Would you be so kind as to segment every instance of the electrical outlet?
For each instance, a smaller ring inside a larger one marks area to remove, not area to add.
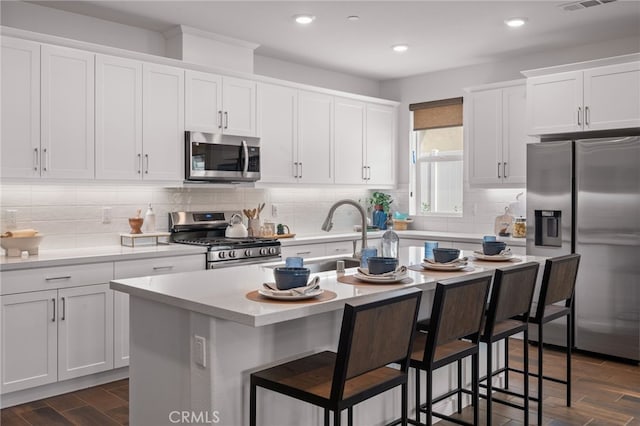
[[[11,229],[15,229],[17,226],[17,210],[13,209],[9,209],[7,210],[6,211],[6,224],[7,228]]]
[[[272,218],[276,218],[278,215],[278,206],[276,204],[272,204],[271,207],[271,214]]]
[[[110,207],[103,207],[102,210],[102,223],[105,224],[110,224],[112,220],[112,208]]]
[[[206,338],[194,334],[194,349],[193,354],[196,365],[206,368]]]

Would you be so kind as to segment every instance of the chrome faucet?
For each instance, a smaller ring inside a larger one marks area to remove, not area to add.
[[[347,204],[351,205],[357,208],[361,216],[362,224],[362,249],[367,248],[367,222],[366,218],[367,216],[366,212],[362,206],[358,203],[352,200],[345,199],[336,202],[332,205],[326,218],[321,228],[323,230],[328,232],[332,229],[333,225],[332,221],[333,215],[335,211],[338,207],[342,205]],[[358,257],[356,251],[354,241],[354,249],[353,258]]]

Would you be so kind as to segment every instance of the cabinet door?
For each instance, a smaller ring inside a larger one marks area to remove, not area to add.
[[[150,64],[143,64],[143,180],[183,180],[184,174],[184,71],[176,68]]]
[[[57,353],[56,290],[43,291],[1,296],[0,300],[1,378],[0,393],[6,393],[55,382],[57,378]]]
[[[258,88],[258,98],[259,132],[261,136],[261,177],[260,181],[268,183],[294,183],[296,174],[295,165],[297,161],[298,96],[297,90],[281,86],[266,84],[260,84]]]
[[[298,161],[299,165],[298,178],[300,183],[325,184],[333,183],[333,97],[328,95],[310,92],[300,91],[299,96]]]
[[[96,60],[96,179],[116,179],[137,180],[141,179],[142,173],[142,62],[101,55],[97,55]]]
[[[130,337],[129,328],[129,295],[118,291],[113,291],[114,299],[114,368],[124,367],[129,365],[130,352],[129,335]]]
[[[229,77],[223,77],[223,133],[232,135],[254,137],[257,135],[256,114],[256,82],[254,81]]]
[[[500,184],[502,175],[502,89],[493,89],[474,92],[467,97],[464,104],[467,109],[468,125],[466,131],[468,137],[469,179],[470,184],[486,185],[491,184]]]
[[[107,283],[98,285],[84,286],[58,290],[58,310],[57,314],[58,322],[58,371],[59,379],[63,380],[104,371],[113,368],[113,294]]]
[[[95,54],[73,49],[43,45],[41,53],[41,118],[42,176],[54,178],[94,178],[94,173],[94,62]]]
[[[340,98],[336,98],[334,102],[335,130],[334,136],[335,144],[335,183],[342,184],[360,184],[364,183],[367,176],[366,173],[364,160],[365,128],[365,104],[361,102]],[[387,162],[392,161],[388,157]]]
[[[386,185],[395,185],[395,173],[394,169],[395,161],[395,108],[383,105],[374,105],[368,104],[366,110],[366,152],[367,184]]]
[[[40,177],[40,44],[6,37],[2,37],[2,56],[0,76],[1,80],[1,124],[0,172],[2,177]]]
[[[529,137],[526,133],[526,87],[523,85],[504,88],[502,92],[502,115],[503,131],[502,140],[503,144],[502,151],[502,173],[503,183],[508,184],[526,184],[526,144],[536,142],[535,138]]]
[[[543,76],[527,78],[527,122],[528,134],[536,135],[560,133],[581,131],[583,123],[583,71],[577,71]]]
[[[185,76],[185,129],[191,131],[196,131],[214,133],[220,133],[222,130],[222,77],[218,75],[187,70]]]
[[[584,71],[584,82],[585,130],[619,129],[640,127],[640,62],[631,63],[597,68]]]

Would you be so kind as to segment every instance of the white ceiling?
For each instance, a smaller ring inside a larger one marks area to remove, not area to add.
[[[520,56],[550,49],[563,48],[629,37],[638,37],[638,48],[640,52],[640,0],[623,0],[570,12],[560,7],[569,1],[308,1],[39,1],[33,3],[161,32],[180,24],[259,44],[256,54],[380,80],[404,77],[439,70],[502,60],[511,56]],[[507,28],[502,21],[513,16],[526,16],[530,22],[520,29]],[[292,21],[292,15],[307,13],[317,16],[315,22],[305,27]],[[410,44],[410,50],[400,55],[391,50],[391,46],[399,43]],[[357,15],[361,18],[354,23],[345,18],[350,15]]]

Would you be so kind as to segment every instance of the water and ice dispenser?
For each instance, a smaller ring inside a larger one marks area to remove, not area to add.
[[[559,210],[535,210],[535,245],[539,246],[562,247],[562,222],[561,224],[562,212]]]

